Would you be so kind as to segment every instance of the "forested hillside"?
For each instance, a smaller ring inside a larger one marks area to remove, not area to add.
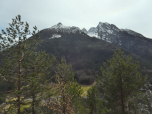
[[[86,84],[91,84],[94,79],[98,73],[100,68],[103,64],[103,63],[112,58],[112,54],[113,55],[116,48],[120,49],[124,52],[125,56],[131,55],[132,56],[134,61],[139,61],[140,65],[141,65],[140,70],[143,73],[148,75],[149,77],[149,82],[150,80],[151,74],[150,70],[152,67],[151,63],[145,59],[141,57],[143,56],[139,56],[134,53],[132,53],[128,50],[124,49],[120,46],[114,45],[116,44],[109,43],[103,40],[99,39],[95,37],[91,37],[84,33],[80,33],[78,32],[69,34],[61,31],[56,31],[48,29],[45,29],[41,31],[41,38],[43,42],[40,44],[42,45],[37,48],[37,50],[44,50],[50,55],[54,55],[59,61],[61,58],[65,58],[67,63],[72,65],[72,67],[76,75],[76,79],[77,79],[79,83]],[[59,34],[62,36],[59,38],[50,38],[54,35],[52,34]]]

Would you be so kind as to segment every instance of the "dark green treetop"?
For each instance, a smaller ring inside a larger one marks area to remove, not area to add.
[[[117,49],[114,54],[112,59],[108,60],[108,62],[106,63],[104,63],[104,69],[102,66],[101,69],[102,75],[97,78],[97,83],[103,93],[106,106],[110,109],[117,112],[118,113],[125,114],[127,111],[129,107],[128,105],[131,100],[132,99],[136,97],[141,91],[140,90],[143,86],[145,83],[145,81],[146,77],[141,75],[142,74],[138,71],[139,65],[139,63],[133,63],[132,60],[131,56],[125,57],[124,58],[123,53],[122,51]]]

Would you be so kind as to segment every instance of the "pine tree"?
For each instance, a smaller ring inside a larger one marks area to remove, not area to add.
[[[92,86],[87,92],[87,103],[89,110],[89,114],[98,114],[99,100],[99,93],[96,86]]]
[[[54,69],[55,73],[56,73],[55,78],[56,78],[56,82],[55,87],[58,94],[55,96],[59,96],[60,100],[58,101],[53,101],[53,100],[48,103],[47,106],[50,109],[59,112],[63,114],[75,114],[75,113],[79,114],[84,113],[84,107],[80,104],[78,103],[82,103],[81,94],[82,94],[82,90],[79,84],[74,79],[74,74],[71,65],[67,65],[64,59],[62,59],[60,64],[57,65],[56,69]]]
[[[81,113],[86,114],[87,113],[87,109],[86,111],[85,106],[86,105],[83,98],[81,97],[83,92],[82,88],[81,87],[77,81],[75,80],[72,82],[70,82],[70,86],[67,88],[66,92],[69,93],[69,97],[72,97],[71,101],[72,100],[73,107],[76,114],[83,114]],[[68,86],[68,83],[67,84]]]
[[[106,114],[107,113],[107,109],[103,106],[102,101],[102,99],[100,97],[99,91],[96,85],[93,85],[87,92],[87,101],[88,113],[91,114]]]
[[[27,84],[23,87],[25,99],[25,102],[27,101],[26,99],[29,99],[28,103],[26,105],[30,106],[28,107],[25,109],[24,109],[26,113],[36,114],[40,112],[39,108],[41,107],[40,105],[42,102],[42,100],[45,100],[45,97],[48,91],[51,91],[51,89],[48,85],[48,81],[46,80],[49,80],[49,76],[51,71],[50,68],[51,67],[54,60],[54,58],[50,59],[48,55],[43,51],[44,52],[40,51],[42,52],[34,52],[29,56],[26,59],[26,61],[23,66],[25,70],[24,80]]]
[[[66,114],[74,114],[74,112],[72,104],[72,95],[70,98],[69,93],[66,92],[66,91],[71,84],[72,83],[68,83],[68,82],[73,81],[72,74],[73,76],[73,73],[71,69],[72,68],[67,65],[66,64],[64,60],[62,58],[61,64],[58,64],[56,69],[54,69],[55,73],[56,73],[55,78],[56,76],[56,80],[55,80],[57,84],[56,84],[55,88],[56,88],[58,92],[58,96],[60,97],[61,95],[61,97],[60,101],[55,101],[51,100],[46,106],[50,109],[54,111],[61,112],[59,113]]]
[[[14,83],[15,86],[13,92],[10,96],[10,100],[14,107],[15,105],[15,112],[16,110],[17,114],[20,114],[21,112],[22,98],[22,93],[21,89],[24,84],[23,76],[24,74],[24,70],[22,64],[26,57],[30,55],[29,50],[35,49],[35,45],[36,45],[40,42],[35,40],[40,36],[36,35],[37,31],[37,27],[33,27],[34,29],[32,33],[30,32],[28,23],[26,21],[26,23],[21,21],[21,16],[19,15],[14,19],[12,19],[12,23],[9,23],[10,28],[6,28],[6,31],[2,30],[2,34],[0,34],[0,38],[1,42],[0,43],[0,47],[1,55],[4,55],[1,58],[0,63],[1,61],[0,71],[0,75],[2,79],[10,82]],[[33,35],[33,37],[29,39],[27,38],[32,35]]]
[[[138,72],[139,64],[140,63],[134,63],[133,64],[132,59],[130,56],[126,58],[123,56],[123,52],[122,51],[117,49],[114,54],[112,59],[111,59],[106,63],[104,63],[104,67],[105,68],[101,67],[102,76],[98,77],[97,79],[97,83],[100,87],[101,91],[103,91],[104,95],[104,100],[107,107],[115,113],[119,113],[124,114],[128,111],[126,110],[130,107],[128,105],[130,101],[136,97],[141,92],[140,90],[143,86],[145,82],[145,76],[142,76],[141,73]]]

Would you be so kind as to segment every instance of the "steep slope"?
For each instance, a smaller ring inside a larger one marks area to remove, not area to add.
[[[60,27],[59,28],[51,29],[52,28],[42,30],[41,33],[41,38],[43,41],[40,48],[39,46],[38,49],[39,50],[44,50],[50,55],[55,55],[58,60],[62,59],[60,58],[65,58],[68,64],[72,64],[73,69],[79,82],[79,83],[88,84],[92,83],[93,82],[95,77],[99,70],[101,65],[112,57],[113,54],[115,49],[120,47],[114,44],[109,43],[103,40],[101,40],[95,37],[91,37],[86,34],[80,30],[78,29],[74,32],[70,30],[72,28],[70,27],[65,30],[59,29]],[[121,48],[125,53],[125,55],[132,55],[135,61],[140,61],[140,63],[142,66],[143,68],[146,64],[147,65],[146,67],[147,69],[150,65],[150,64],[142,60],[137,56],[126,50]],[[55,37],[54,38],[55,34],[59,36],[61,37]]]
[[[140,34],[134,31],[127,29],[119,29],[119,28],[112,24],[99,22],[100,23],[96,26],[98,27],[92,27],[87,31],[86,32],[89,36],[98,38],[110,43],[115,44],[122,47],[122,48],[126,49],[139,56],[152,62],[152,39],[147,38]]]

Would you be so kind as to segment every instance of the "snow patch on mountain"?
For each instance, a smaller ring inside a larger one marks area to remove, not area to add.
[[[87,34],[91,37],[95,37],[100,39],[100,36],[98,34],[97,29],[98,28],[92,27],[88,30]]]
[[[107,35],[103,34],[101,39],[104,40],[105,40],[106,36]]]
[[[51,38],[48,39],[51,39],[56,38],[60,38],[62,36],[59,34],[53,34]]]
[[[62,28],[69,29],[71,27],[67,26],[61,25],[63,24],[59,22],[58,24],[51,27],[53,29],[57,29]]]
[[[48,29],[51,29],[56,31],[56,32],[69,33],[67,34],[74,33],[75,35],[76,32],[81,33],[82,33],[82,29],[81,31],[78,27],[72,26],[73,27],[67,26],[65,26],[61,23],[57,23],[59,24],[55,25]]]
[[[113,30],[107,30],[107,33],[112,34],[113,32]]]
[[[100,23],[96,26],[98,27],[92,27],[88,30],[87,34],[91,37],[95,37],[103,40],[106,40],[106,36],[110,34],[113,34],[114,30],[117,30],[118,31],[117,27],[114,26],[109,24],[110,23],[104,22],[106,23],[98,22]],[[106,41],[111,43],[111,41],[109,40]]]
[[[87,34],[91,37],[95,37],[100,39],[100,35],[99,37],[98,33],[89,33]]]
[[[113,34],[113,29],[111,25],[109,23],[105,22],[106,23],[99,22],[99,23],[96,28],[98,29],[98,32],[106,33],[111,34]]]
[[[48,29],[54,30],[52,31],[55,31],[55,35],[54,33],[50,39],[55,38],[59,38],[62,36],[59,34],[74,34],[78,33],[84,35],[86,34],[91,37],[95,37],[99,39],[101,39],[110,43],[114,43],[121,46],[122,45],[121,38],[120,40],[119,36],[124,35],[122,34],[126,32],[131,35],[143,37],[144,36],[140,34],[131,30],[127,29],[120,29],[113,24],[110,24],[106,22],[102,23],[104,22],[99,22],[99,23],[96,27],[92,27],[87,31],[84,27],[82,30],[77,27],[73,26],[72,27],[68,26],[65,26],[61,23],[59,23],[55,25]]]

